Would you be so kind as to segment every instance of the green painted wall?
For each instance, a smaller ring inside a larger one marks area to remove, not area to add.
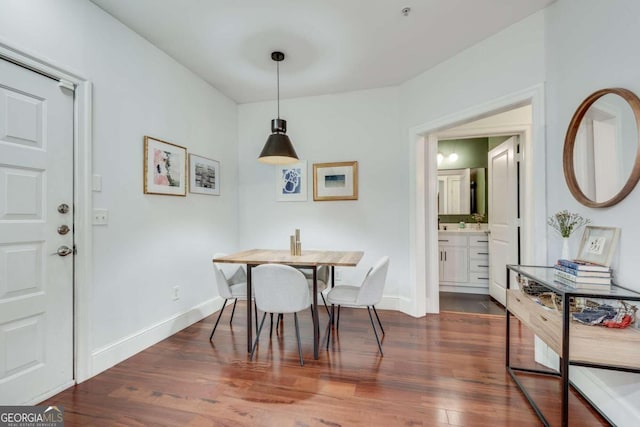
[[[449,140],[443,140],[438,142],[438,152],[444,155],[443,161],[438,165],[438,169],[451,169],[474,168],[487,168],[488,164],[487,158],[488,148],[488,138],[473,138],[469,139]],[[458,158],[455,162],[451,162],[447,156],[454,152],[458,154]]]

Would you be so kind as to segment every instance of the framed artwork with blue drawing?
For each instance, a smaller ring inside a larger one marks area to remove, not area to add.
[[[276,196],[276,201],[307,201],[307,161],[300,161],[296,163],[283,165],[278,165],[276,168],[275,182]]]

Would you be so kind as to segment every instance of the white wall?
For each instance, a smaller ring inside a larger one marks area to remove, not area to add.
[[[398,99],[396,87],[331,95],[284,100],[280,102],[281,117],[287,120],[289,135],[300,159],[308,161],[308,200],[304,202],[275,202],[275,167],[258,163],[257,158],[270,132],[270,122],[277,113],[275,102],[246,104],[239,106],[240,229],[240,247],[289,248],[289,237],[297,227],[301,229],[303,249],[362,250],[366,253],[358,267],[339,269],[342,282],[359,282],[369,268],[380,256],[389,255],[391,260],[385,294],[385,307],[393,307],[400,289],[408,285],[408,231],[406,216],[408,203],[406,189],[408,180],[406,147],[399,135]],[[354,161],[359,161],[359,198],[355,201],[313,201],[312,163]]]
[[[210,260],[213,252],[235,250],[237,235],[237,108],[233,102],[87,0],[34,1],[3,1],[0,5],[0,40],[10,46],[27,51],[80,75],[93,82],[93,173],[102,175],[103,192],[93,193],[93,207],[109,208],[109,225],[93,227],[93,276],[86,286],[90,295],[91,351],[94,357],[93,374],[137,352],[140,348],[168,335],[185,320],[179,316],[197,307],[195,317],[212,311],[213,304],[201,306],[216,296]],[[187,147],[188,151],[221,161],[221,197],[188,194],[186,198],[143,194],[143,135],[150,135]],[[171,299],[171,287],[181,286],[181,299],[175,302]]]
[[[594,225],[621,227],[620,243],[613,265],[617,282],[640,292],[640,283],[636,280],[640,273],[640,252],[637,248],[637,243],[640,239],[640,229],[637,225],[637,211],[640,204],[640,189],[636,188],[626,199],[613,207],[601,209],[591,209],[581,205],[573,199],[565,183],[562,168],[562,150],[565,133],[572,115],[583,99],[596,90],[608,87],[624,87],[640,95],[640,58],[637,54],[637,41],[640,37],[640,27],[637,20],[640,15],[640,3],[636,0],[617,0],[604,2],[599,0],[559,0],[547,9],[545,14],[546,32],[547,91],[548,191],[548,215],[565,208],[591,219]],[[627,373],[605,374],[591,371],[606,393],[596,401],[618,425],[637,425],[640,418],[640,375]],[[577,251],[579,235],[572,242],[573,253]],[[559,252],[553,253],[550,248],[549,262],[553,262]]]
[[[438,126],[448,127],[459,124],[454,120],[475,120],[478,114],[488,114],[493,107],[505,109],[508,105],[502,100],[527,91],[544,83],[544,13],[539,12],[513,25],[410,80],[400,86],[400,112],[402,136],[409,151],[409,171],[411,179],[408,184],[410,206],[407,214],[410,224],[410,267],[413,274],[412,292],[404,296],[415,302],[415,313],[419,315],[438,306],[433,301],[438,294],[425,292],[429,284],[437,281],[438,274],[425,265],[427,257],[436,256],[437,244],[435,232],[436,217],[431,218],[428,213],[422,213],[423,205],[430,203],[417,195],[417,187],[427,194],[428,184],[422,177],[435,172],[429,169],[431,164],[423,160],[425,143],[417,138],[416,132],[435,132]],[[544,202],[544,187],[532,192],[530,212],[535,212]],[[539,146],[530,148],[534,156],[541,157],[535,168],[543,168],[544,158],[537,153],[544,152],[544,147]],[[542,129],[533,129],[533,144],[543,144]],[[426,245],[422,245],[418,236],[425,233]],[[540,252],[534,246],[532,253]],[[532,228],[540,227],[536,222]],[[432,168],[436,168],[434,159]],[[428,303],[421,301],[428,298]]]
[[[539,12],[513,25],[404,83],[400,87],[400,115],[404,131],[417,126],[468,108],[474,107],[544,82],[544,12]]]
[[[633,289],[640,291],[640,283],[636,280],[640,272],[640,253],[637,249],[640,232],[634,212],[640,203],[640,189],[636,188],[624,201],[610,208],[594,209],[583,206],[573,199],[565,183],[562,168],[562,151],[565,134],[570,120],[578,105],[592,92],[607,87],[624,87],[640,95],[640,82],[638,78],[640,67],[640,57],[633,54],[640,31],[637,18],[640,13],[640,2],[632,0],[616,0],[608,3],[596,0],[561,0],[548,9],[546,21],[547,29],[548,133],[548,183],[557,182],[563,184],[550,186],[548,195],[549,215],[563,208],[578,212],[590,219],[596,225],[621,227],[620,245],[613,265],[618,281]],[[578,237],[573,241],[572,250],[577,253]]]

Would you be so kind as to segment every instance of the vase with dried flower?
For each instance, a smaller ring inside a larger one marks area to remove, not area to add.
[[[484,220],[485,216],[484,214],[478,213],[474,213],[471,215],[472,219],[476,222],[477,229],[480,229],[481,227],[481,222]]]
[[[547,224],[553,228],[562,238],[563,242],[561,258],[564,259],[570,259],[569,252],[569,239],[572,233],[584,226],[590,224],[590,220],[583,217],[579,214],[570,212],[567,210],[563,210],[556,213],[547,219]]]

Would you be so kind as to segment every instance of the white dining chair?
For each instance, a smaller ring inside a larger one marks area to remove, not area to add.
[[[215,280],[220,297],[225,298],[210,336],[211,342],[216,329],[229,299],[234,299],[233,307],[229,323],[232,324],[236,306],[238,299],[246,300],[247,304],[251,304],[251,299],[247,297],[247,278],[246,273],[242,265],[222,263],[214,263]],[[222,253],[215,253],[214,259],[227,255]],[[256,326],[257,324],[257,311],[256,313]]]
[[[317,277],[317,291],[323,302],[327,315],[329,315],[329,309],[323,292],[328,288],[329,278],[329,267],[322,265],[317,268],[316,279]],[[311,299],[313,291],[313,269],[296,267],[300,271],[303,273],[307,281]],[[283,317],[281,313],[277,315],[276,329],[278,329]],[[273,326],[273,312],[271,315],[270,332],[270,336],[272,336]]]
[[[304,365],[302,353],[297,313],[311,306],[308,286],[304,275],[298,270],[290,266],[277,264],[263,264],[252,269],[252,280],[256,307],[264,313],[257,331],[256,336],[250,355],[250,360],[252,360],[265,320],[267,313],[280,313],[284,314],[293,313],[294,317],[300,364]]]
[[[360,286],[346,285],[339,285],[330,290],[327,295],[327,302],[332,305],[330,314],[329,323],[327,327],[327,350],[329,347],[330,337],[333,324],[335,311],[333,306],[338,305],[338,318],[336,324],[336,334],[339,327],[339,318],[340,308],[342,305],[354,307],[367,307],[368,312],[371,324],[376,338],[380,353],[383,357],[383,352],[380,339],[375,326],[371,312],[372,307],[383,335],[385,334],[383,327],[375,307],[382,299],[389,263],[389,257],[384,256],[370,269]]]

